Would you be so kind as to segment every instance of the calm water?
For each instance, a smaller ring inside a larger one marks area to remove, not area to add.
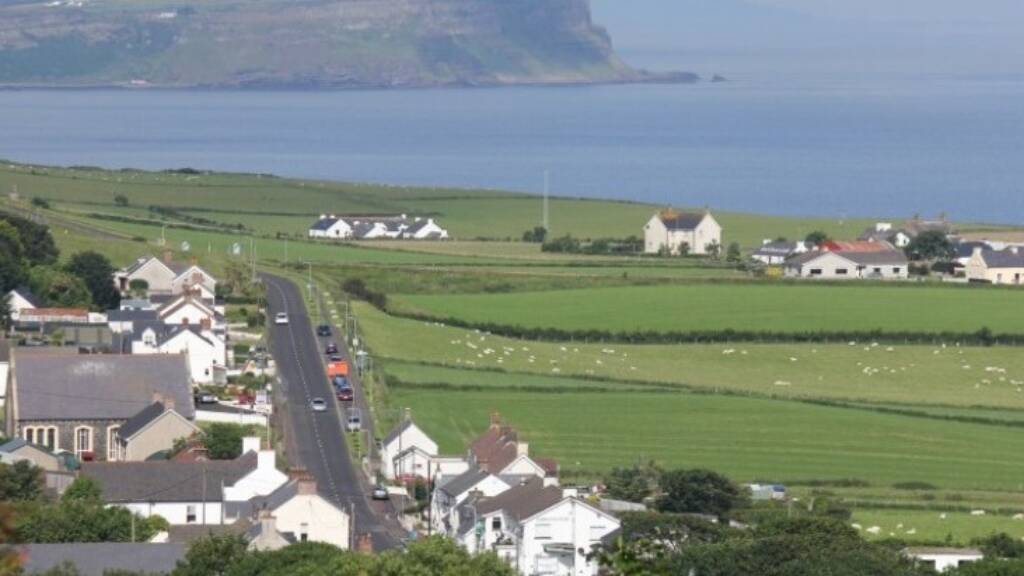
[[[944,211],[956,219],[1024,223],[1024,81],[922,79],[916,82],[845,85],[840,81],[801,86],[782,81],[758,82],[741,79],[725,84],[686,86],[627,86],[538,89],[327,92],[260,92],[0,91],[0,157],[29,162],[152,168],[193,167],[384,183],[446,185],[540,191],[545,169],[550,170],[553,193],[618,198],[773,213],[839,216],[932,214]]]

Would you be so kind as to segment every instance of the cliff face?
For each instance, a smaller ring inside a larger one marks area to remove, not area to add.
[[[0,84],[78,85],[235,86],[297,86],[320,87],[375,86],[492,85],[524,83],[574,83],[664,80],[629,68],[615,56],[608,33],[591,22],[589,0],[290,0],[208,0],[195,4],[171,3],[167,0],[67,0],[47,1],[0,0]],[[684,74],[670,80],[688,80]]]

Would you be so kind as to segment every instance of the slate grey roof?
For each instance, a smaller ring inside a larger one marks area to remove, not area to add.
[[[154,402],[155,393],[174,401],[176,412],[189,419],[194,417],[190,373],[185,355],[81,355],[65,351],[33,350],[15,349],[12,363],[13,381],[17,387],[15,395],[19,420],[127,420]]]
[[[44,303],[36,296],[35,296],[27,286],[20,286],[11,291],[16,292],[34,307],[39,308],[44,306]]]
[[[87,462],[82,464],[81,473],[96,480],[101,485],[104,501],[108,503],[159,502],[214,502],[223,500],[222,486],[230,486],[257,467],[257,453],[249,452],[232,461],[212,461],[191,462],[163,461],[131,462]]]
[[[481,469],[470,469],[447,482],[439,489],[452,497],[456,497],[469,490],[485,478],[491,474]]]
[[[1015,253],[1010,249],[1005,249],[1000,251],[991,250],[983,251],[982,256],[988,268],[1020,268],[1024,267],[1024,250],[1019,250]]]
[[[397,438],[405,431],[410,428],[413,424],[412,420],[404,420],[404,421],[391,430],[382,441],[383,445],[386,445]]]
[[[151,260],[156,258],[153,256],[148,256],[144,257],[140,257],[128,267],[124,271],[126,275],[131,275],[137,271]]]
[[[993,249],[987,243],[980,241],[962,241],[954,244],[957,259],[958,258],[970,258],[973,254],[975,248],[981,248],[983,252],[990,251]]]
[[[275,510],[295,497],[298,493],[298,481],[293,479],[279,487],[277,490],[266,496],[257,496],[248,501],[242,502],[229,502],[225,503],[225,513],[230,516],[243,517],[250,517],[260,510]]]
[[[877,265],[892,265],[903,266],[908,265],[909,261],[903,252],[898,250],[888,250],[873,252],[840,251],[834,252],[814,250],[805,253],[796,255],[786,261],[786,266],[799,266],[810,262],[831,253],[848,260],[858,265],[868,266]]]
[[[495,497],[481,500],[476,506],[477,514],[482,515],[501,510],[518,521],[528,518],[560,502],[564,497],[561,489],[556,486],[544,487],[542,479],[535,477],[524,483],[513,487]]]
[[[775,241],[763,245],[753,254],[760,256],[785,256],[794,252],[798,246],[798,242],[791,242]]]
[[[106,311],[108,322],[149,322],[159,322],[156,309],[146,310],[142,310],[134,309],[128,310],[117,309]]]
[[[155,402],[148,406],[127,421],[121,428],[119,432],[121,438],[129,438],[142,429],[165,412],[165,407],[163,403],[159,402]]]
[[[692,230],[696,228],[706,216],[706,213],[681,212],[676,214],[674,218],[661,217],[661,220],[668,230],[676,231],[685,230]]]
[[[315,222],[311,228],[313,230],[324,231],[328,230],[338,222],[340,218],[323,218]]]
[[[425,227],[429,224],[429,220],[424,218],[415,221],[411,223],[405,231],[408,234],[414,234]]]
[[[14,438],[5,443],[0,446],[0,452],[8,453],[13,452],[29,444],[26,440],[19,438]]]
[[[362,238],[369,232],[374,229],[374,224],[369,222],[361,222],[363,221],[357,223],[352,226],[352,233],[354,237],[358,238]]]
[[[80,576],[102,576],[105,572],[113,570],[124,570],[149,574],[168,574],[174,569],[178,561],[184,559],[186,551],[185,545],[176,543],[73,543],[71,544],[30,544],[18,547],[24,559],[23,571],[29,575],[45,572],[58,567],[65,562],[74,563]]]

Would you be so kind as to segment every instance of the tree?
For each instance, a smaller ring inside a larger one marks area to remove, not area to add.
[[[149,285],[147,281],[143,279],[136,278],[131,280],[129,283],[129,289],[132,294],[137,297],[145,297],[149,289]]]
[[[42,209],[50,209],[50,204],[48,200],[44,198],[40,197],[33,197],[30,204],[34,207]]]
[[[228,573],[231,567],[241,562],[247,556],[247,543],[241,535],[215,535],[211,535],[198,540],[193,543],[186,554],[184,559],[179,561],[171,576],[222,576]]]
[[[689,243],[685,242],[681,242],[677,248],[678,256],[685,257],[689,255],[691,251],[691,247]]]
[[[120,194],[116,194],[114,197],[114,205],[121,207],[125,207],[129,205],[129,201],[126,195]]]
[[[208,451],[210,458],[217,460],[229,460],[234,459],[241,455],[242,441],[245,431],[243,427],[236,424],[222,423],[213,423],[204,435],[203,441]]]
[[[717,240],[713,240],[705,245],[705,253],[712,258],[717,260],[721,255],[721,245]]]
[[[658,500],[657,507],[661,512],[696,513],[723,516],[733,509],[747,504],[749,498],[744,490],[727,478],[715,472],[701,469],[668,471],[662,474],[660,480],[661,496]]]
[[[493,553],[471,555],[463,548],[448,538],[436,536],[415,541],[408,546],[404,554],[392,552],[381,555],[375,568],[370,574],[382,576],[410,576],[423,575],[466,576],[513,576],[517,573],[506,563]]]
[[[56,263],[59,256],[59,252],[48,227],[27,219],[8,214],[0,214],[0,219],[10,224],[16,229],[24,250],[24,257],[33,265],[48,265]]]
[[[60,268],[49,266],[35,266],[28,273],[28,285],[32,292],[44,301],[48,306],[70,308],[89,308],[92,303],[92,296],[84,281],[80,278]]]
[[[726,261],[732,263],[737,263],[741,262],[742,258],[741,248],[737,242],[733,242],[729,244],[726,255]]]
[[[936,230],[929,230],[916,235],[905,248],[905,252],[910,259],[918,261],[948,261],[954,258],[956,253],[955,248],[943,232]]]
[[[647,498],[653,495],[657,488],[659,476],[662,472],[653,461],[643,465],[638,465],[628,468],[615,467],[605,476],[604,481],[609,498],[625,500],[632,502],[642,502]]]
[[[945,573],[951,576],[1024,576],[1024,561],[1018,558],[1009,560],[987,557],[981,561],[964,563],[957,568]]]
[[[4,501],[0,501],[0,574],[18,574],[17,570],[19,565],[19,554],[17,549],[10,545],[13,540],[14,534],[15,513],[11,505]]]
[[[818,246],[830,240],[828,234],[823,231],[819,230],[815,230],[808,234],[805,238],[805,242],[812,246]]]
[[[62,501],[76,501],[96,503],[101,503],[102,499],[102,490],[98,482],[93,478],[86,476],[79,476],[70,484],[61,497]]]
[[[24,255],[24,248],[16,228],[7,221],[0,220],[0,289],[5,293],[18,286],[24,282],[27,271]]]
[[[539,243],[543,243],[547,235],[547,229],[542,226],[536,226],[531,230],[527,230],[523,235],[523,242]]]
[[[43,470],[25,459],[12,464],[0,464],[0,501],[7,502],[37,500],[41,498],[45,484]]]
[[[146,518],[135,516],[128,509],[121,507],[106,507],[102,502],[71,499],[62,501],[58,504],[40,503],[22,511],[16,533],[17,541],[30,543],[105,542],[131,542],[133,537],[137,541],[146,542],[159,531],[167,527],[167,522],[158,516]]]
[[[94,251],[83,251],[72,256],[66,267],[66,270],[82,279],[92,295],[93,307],[99,311],[117,308],[120,301],[120,296],[114,285],[113,279],[114,267],[105,256]]]

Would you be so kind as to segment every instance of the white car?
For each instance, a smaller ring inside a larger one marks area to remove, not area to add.
[[[357,432],[361,430],[361,419],[359,413],[349,415],[347,420],[346,429],[350,432]]]
[[[311,402],[311,410],[315,412],[325,412],[327,409],[327,404],[323,398],[314,398]]]
[[[289,323],[289,319],[287,313],[281,312],[276,314],[275,319],[275,325],[286,325]]]

